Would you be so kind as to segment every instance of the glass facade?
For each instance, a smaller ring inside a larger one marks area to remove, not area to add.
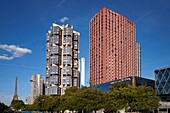
[[[140,77],[134,76],[136,77],[129,77],[120,79],[105,83],[94,86],[91,87],[96,88],[98,89],[106,92],[110,90],[110,86],[115,83],[120,82],[126,82],[131,85],[137,86],[146,85],[152,87],[154,90],[155,88],[155,81],[153,80]],[[134,78],[134,83],[133,81]]]
[[[155,83],[156,87],[155,86],[156,90],[157,95],[170,95],[170,67],[166,68],[164,68],[155,70],[155,77],[156,85]]]

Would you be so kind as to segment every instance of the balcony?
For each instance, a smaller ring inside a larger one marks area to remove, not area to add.
[[[74,70],[73,73],[73,77],[79,77],[79,72],[76,70]]]
[[[50,29],[52,33],[52,35],[61,34],[61,31],[59,27],[58,26],[54,26]]]
[[[64,76],[62,81],[63,85],[71,85],[72,83],[72,81],[71,76]]]
[[[78,68],[79,67],[78,62],[77,60],[74,60],[73,66],[74,68]]]
[[[74,59],[78,59],[78,51],[74,51],[73,53],[73,57]]]
[[[72,48],[70,47],[64,47],[63,50],[63,55],[72,55]]]
[[[55,75],[51,76],[50,77],[50,84],[59,84],[59,76]]]
[[[51,47],[50,55],[51,54],[58,54],[59,52],[59,47],[58,46],[55,46]]]
[[[72,45],[72,37],[66,36],[64,38],[63,45]]]
[[[52,95],[58,95],[58,86],[51,86],[49,90],[49,94]]]
[[[59,74],[59,71],[58,66],[51,66],[50,70],[50,74]]]
[[[69,28],[64,28],[64,35],[67,36],[71,36],[72,35],[72,31],[71,27],[67,27]]]
[[[77,78],[74,78],[73,81],[73,86],[78,86],[78,82]]]
[[[78,49],[78,42],[74,41],[73,44],[73,49],[79,50]]]
[[[63,56],[63,64],[66,65],[71,65],[72,63],[72,57],[70,56]]]
[[[79,37],[78,39],[78,35],[74,35],[74,39],[73,37],[74,41],[78,41]]]
[[[63,67],[62,71],[64,75],[72,75],[72,71],[70,66],[66,66],[68,67]]]
[[[59,36],[54,35],[54,37],[53,35],[50,39],[50,45],[55,44],[59,44]]]

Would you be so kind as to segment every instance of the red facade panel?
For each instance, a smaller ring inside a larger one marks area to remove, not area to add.
[[[91,86],[111,81],[117,79],[125,78],[126,77],[131,76],[135,76],[136,74],[135,42],[136,42],[135,31],[135,24],[133,23],[123,16],[106,8],[103,8],[91,19],[90,24],[90,84]]]

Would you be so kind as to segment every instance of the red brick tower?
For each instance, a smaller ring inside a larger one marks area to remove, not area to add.
[[[136,60],[135,47],[136,42],[135,29],[135,24],[129,20],[125,17],[121,15],[106,8],[102,8],[90,21],[90,84],[91,86],[107,82],[118,79],[124,78],[130,76],[136,76]]]

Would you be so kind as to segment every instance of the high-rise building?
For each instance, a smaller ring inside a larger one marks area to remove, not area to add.
[[[98,84],[105,83],[110,81],[127,77],[132,76],[136,76],[136,41],[135,24],[129,20],[125,17],[117,13],[106,8],[102,8],[90,21],[90,85],[92,86]]]
[[[79,39],[80,33],[73,30],[73,26],[65,25],[59,26],[61,25],[53,24],[48,32],[46,36],[46,85],[45,94],[48,95],[63,95],[65,92],[66,88],[73,86],[75,86],[79,87],[80,85],[79,81],[80,77],[79,58]]]
[[[136,43],[136,76],[141,77],[141,48],[140,43]]]
[[[170,113],[170,106],[169,108],[170,104],[170,66],[166,67],[157,69],[154,71],[155,75],[155,85],[156,95],[160,97],[160,105],[158,109],[159,112],[157,113],[161,113],[163,111],[165,113]]]
[[[79,85],[84,86],[85,86],[85,58],[83,56],[81,59],[81,67],[80,65],[81,69],[81,84]]]
[[[29,99],[30,104],[33,104],[34,100],[39,96],[43,94],[43,80],[42,75],[38,74],[33,74],[30,81],[31,83],[31,88],[30,99],[29,97],[30,101]]]
[[[155,75],[155,84],[156,86],[155,85],[156,93],[159,97],[160,95],[161,100],[164,101],[169,101],[170,103],[170,65],[169,67],[161,68],[158,69],[154,71]]]

